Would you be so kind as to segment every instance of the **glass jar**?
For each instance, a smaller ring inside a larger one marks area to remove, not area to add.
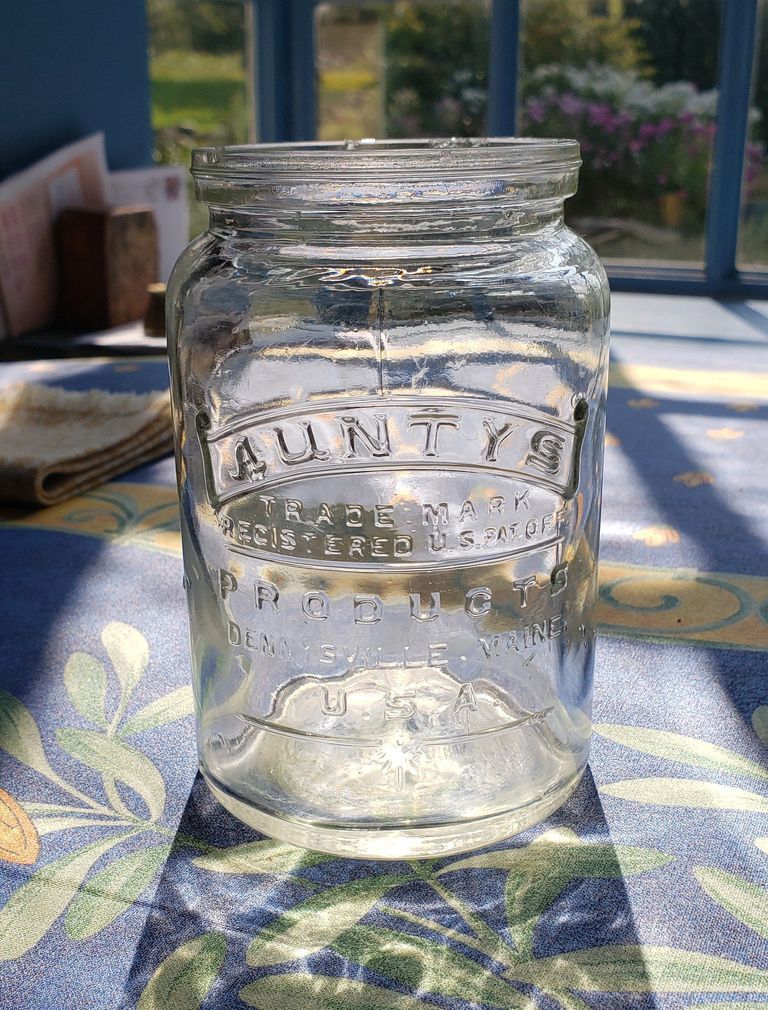
[[[574,141],[497,139],[254,146],[199,150],[192,157],[197,193],[210,207],[210,227],[181,255],[169,287],[169,332],[185,573],[189,605],[200,766],[211,790],[228,810],[262,832],[300,845],[347,855],[398,858],[445,854],[481,846],[529,827],[563,804],[585,769],[590,737],[596,572],[607,365],[609,298],[605,274],[592,248],[563,224],[563,200],[575,191],[580,156]]]

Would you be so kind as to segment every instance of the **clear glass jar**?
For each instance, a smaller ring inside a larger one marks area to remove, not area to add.
[[[192,159],[198,195],[210,206],[210,229],[191,244],[175,267],[169,290],[169,334],[180,496],[201,769],[215,796],[235,815],[263,832],[303,846],[350,855],[396,858],[443,854],[484,845],[535,824],[564,802],[584,771],[590,738],[596,573],[607,362],[609,299],[605,273],[591,248],[563,224],[563,200],[576,190],[578,144],[561,139],[282,145],[201,150]]]

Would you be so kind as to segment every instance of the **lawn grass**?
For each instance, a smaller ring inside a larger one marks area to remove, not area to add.
[[[242,57],[239,53],[215,54],[178,50],[168,50],[160,54],[153,55],[150,62],[152,89],[152,114],[154,130],[159,131],[181,127],[194,132],[200,143],[213,142],[243,142],[247,139],[246,92],[245,70]]]
[[[247,142],[248,136],[247,94],[244,61],[241,53],[218,54],[181,50],[168,50],[150,57],[152,108],[152,121],[155,134],[155,158],[159,163],[189,165],[191,150],[196,147]],[[191,177],[189,177],[190,235],[194,236],[204,229],[207,223],[207,209],[195,200]]]

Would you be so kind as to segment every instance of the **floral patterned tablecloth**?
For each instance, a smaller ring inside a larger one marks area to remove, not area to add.
[[[234,820],[213,800],[197,775],[193,741],[186,626],[172,460],[168,457],[65,504],[30,514],[8,511],[0,525],[2,661],[0,668],[0,1009],[161,1010],[384,1010],[498,1008],[768,1008],[768,511],[768,309],[742,305],[739,330],[692,339],[685,326],[621,332],[615,339],[607,436],[595,735],[590,770],[572,800],[545,824],[479,853],[414,863],[352,861],[296,849],[259,836]],[[76,388],[155,389],[167,384],[164,360],[90,359],[5,366],[2,382],[28,379]]]

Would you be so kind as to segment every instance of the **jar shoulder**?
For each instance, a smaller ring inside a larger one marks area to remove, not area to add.
[[[598,333],[606,329],[611,303],[604,267],[593,248],[570,228],[564,227],[492,248],[463,248],[460,255],[441,258],[428,249],[422,262],[409,250],[400,263],[391,257],[365,260],[366,249],[356,263],[350,250],[337,249],[338,259],[320,257],[316,250],[278,252],[267,242],[206,232],[193,241],[179,258],[169,283],[169,312],[176,341],[210,341],[214,333],[250,330],[249,340],[259,342],[256,330],[265,334],[284,330],[292,320],[353,327],[369,317],[375,301],[383,310],[389,327],[398,328],[409,321],[509,317]]]

